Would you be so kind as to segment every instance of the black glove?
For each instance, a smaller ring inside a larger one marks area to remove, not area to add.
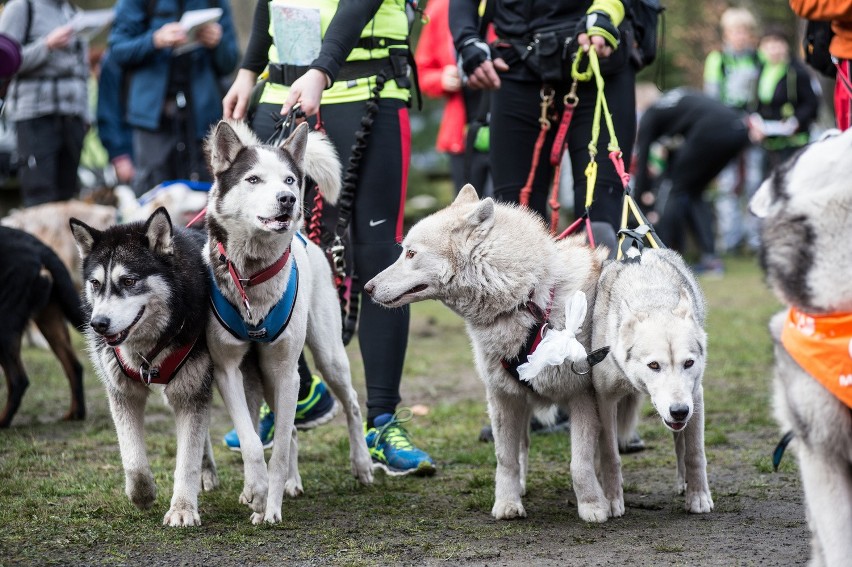
[[[491,59],[491,54],[489,45],[476,36],[465,41],[459,50],[458,55],[459,65],[466,75],[472,75],[477,68],[484,62]]]
[[[591,36],[598,36],[603,37],[608,44],[614,49],[618,47],[620,39],[619,31],[610,18],[606,13],[599,11],[595,11],[586,15],[578,24],[576,32],[577,35],[585,33]]]

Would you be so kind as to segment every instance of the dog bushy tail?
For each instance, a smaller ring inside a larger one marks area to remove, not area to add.
[[[341,183],[341,163],[335,148],[329,139],[322,132],[311,131],[308,136],[305,158],[305,173],[317,183],[321,193],[325,200],[332,204],[336,203],[340,195]]]
[[[53,281],[52,293],[57,299],[65,317],[81,333],[85,325],[85,319],[82,308],[81,299],[76,290],[68,270],[56,254],[47,246],[42,243],[41,247],[40,259],[44,267],[49,271]]]

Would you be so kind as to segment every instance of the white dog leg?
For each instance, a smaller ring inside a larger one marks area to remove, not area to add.
[[[216,464],[214,458],[211,439],[208,426],[208,428],[204,444],[204,453],[202,459],[201,486],[203,491],[208,492],[214,490],[219,486],[219,482]]]
[[[686,431],[672,432],[676,456],[676,471],[677,475],[676,482],[676,490],[679,495],[685,494],[687,485],[686,466],[685,461],[687,449],[686,448]]]
[[[623,491],[623,482],[621,466],[621,460],[618,449],[618,424],[621,417],[617,415],[620,405],[616,399],[604,393],[598,392],[597,400],[601,423],[601,430],[599,441],[601,472],[604,494],[609,503],[611,517],[621,517],[625,511]]]
[[[264,376],[281,376],[276,385],[274,446],[269,462],[269,488],[264,515],[260,518],[255,518],[258,524],[260,520],[270,523],[277,523],[281,521],[281,508],[287,482],[293,468],[298,472],[298,461],[290,453],[299,385],[299,377],[297,369],[297,353],[287,353],[285,362],[280,363],[274,358],[261,357],[261,365]]]
[[[707,513],[712,511],[714,505],[708,483],[706,470],[707,466],[704,444],[704,412],[703,387],[698,386],[694,401],[694,415],[681,434],[684,438],[686,452],[684,462],[686,473],[686,510],[692,513]]]
[[[808,512],[810,526],[816,540],[816,546],[812,541],[812,549],[822,548],[822,558],[815,553],[811,564],[819,565],[823,564],[829,567],[848,565],[852,554],[852,508],[848,505],[852,500],[852,478],[850,478],[849,463],[844,459],[829,459],[823,450],[809,448],[803,440],[799,440],[797,453]]]
[[[110,409],[116,429],[125,477],[125,492],[134,505],[141,509],[149,509],[156,499],[157,491],[147,456],[144,438],[144,413],[148,392],[144,386],[133,384],[119,390],[111,386],[107,387]]]
[[[285,494],[294,498],[299,496],[304,493],[302,482],[298,467],[298,430],[294,427],[292,431],[290,444],[289,463],[287,480],[285,484]]]
[[[521,494],[523,497],[526,493],[526,482],[528,471],[528,460],[530,444],[530,427],[523,427],[521,430],[519,450],[519,477],[521,488]],[[526,405],[526,414],[523,418],[523,424],[529,424],[534,408],[530,405]]]
[[[216,383],[229,414],[235,426],[239,438],[244,466],[244,487],[239,499],[240,503],[249,506],[253,512],[251,521],[256,524],[262,521],[266,505],[268,486],[268,478],[262,443],[255,430],[247,405],[242,377],[238,368],[232,364],[229,368],[221,365],[215,360],[214,371]]]
[[[495,502],[492,509],[492,515],[497,519],[512,519],[527,516],[521,500],[522,489],[520,477],[520,446],[524,428],[529,428],[529,412],[526,400],[520,396],[512,396],[505,393],[488,389],[488,406],[491,419],[497,465],[495,477]]]
[[[373,481],[372,461],[366,444],[357,393],[352,386],[349,361],[341,340],[339,339],[340,325],[332,326],[328,325],[320,326],[316,322],[323,313],[312,313],[308,323],[307,340],[318,369],[334,395],[342,406],[346,417],[349,437],[351,472],[362,484],[370,485]],[[330,306],[337,310],[336,297]],[[335,320],[332,315],[332,320],[339,321],[339,315]]]
[[[169,511],[164,515],[163,524],[176,527],[201,525],[197,502],[201,484],[201,467],[209,425],[209,406],[202,409],[181,403],[175,405],[177,448],[173,494]]]
[[[600,432],[600,423],[594,396],[590,392],[579,392],[570,398],[568,403],[571,426],[571,471],[574,489],[578,502],[578,512],[582,520],[589,522],[604,522],[609,518],[610,505],[605,496],[595,473],[595,453]]]

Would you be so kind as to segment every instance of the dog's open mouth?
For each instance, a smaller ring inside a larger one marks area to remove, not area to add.
[[[405,296],[415,294],[425,290],[428,288],[428,284],[418,284],[392,300],[387,303],[391,305],[396,304],[404,298]]]
[[[674,431],[679,431],[683,429],[687,425],[686,421],[682,422],[678,422],[674,421],[664,420],[665,425]]]
[[[289,229],[291,223],[292,217],[290,213],[284,213],[274,217],[257,217],[261,224],[265,227],[276,232],[283,232]]]
[[[135,319],[131,323],[131,324],[119,333],[112,335],[104,335],[104,338],[108,346],[113,347],[117,347],[126,340],[132,327],[140,320],[145,310],[145,305],[140,310]]]

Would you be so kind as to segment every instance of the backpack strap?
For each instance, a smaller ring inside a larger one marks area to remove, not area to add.
[[[22,45],[25,45],[29,43],[32,25],[33,17],[33,5],[32,0],[26,0],[27,8],[27,23],[25,28],[25,32],[23,38]]]

